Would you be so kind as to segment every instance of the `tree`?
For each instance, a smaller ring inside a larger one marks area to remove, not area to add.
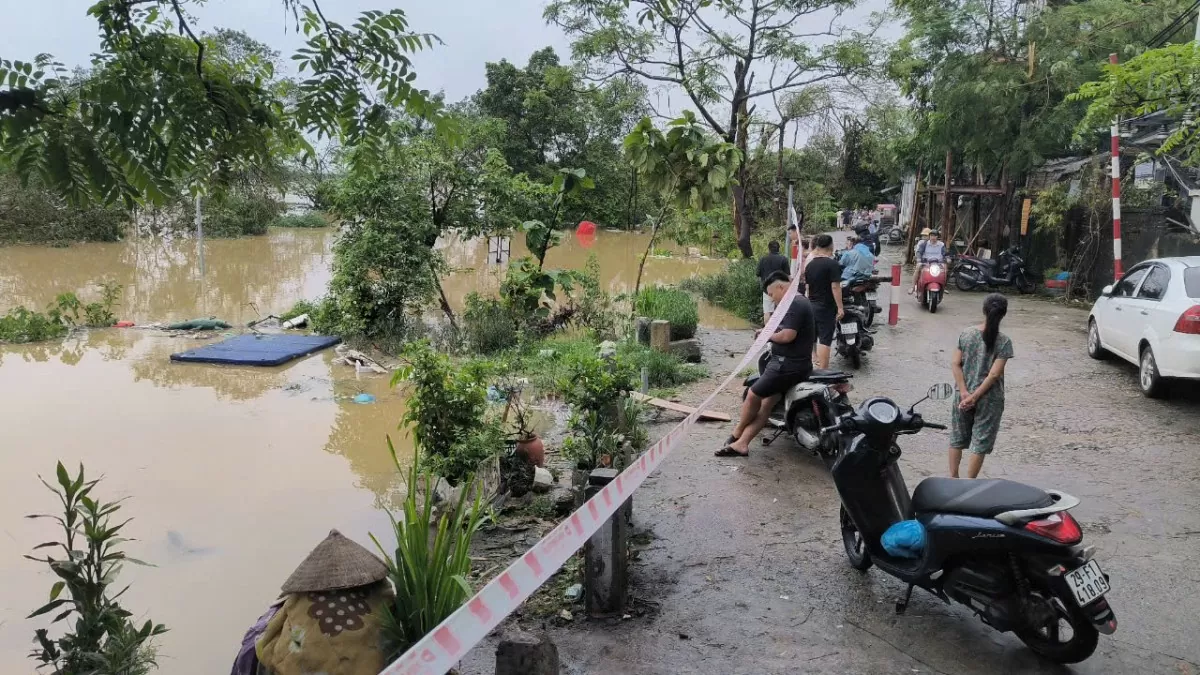
[[[669,123],[665,133],[656,127],[649,118],[644,118],[625,139],[624,144],[629,162],[665,202],[653,223],[649,242],[640,262],[634,293],[639,292],[646,260],[653,247],[659,229],[670,207],[689,208],[699,211],[707,210],[717,201],[725,197],[736,184],[734,174],[742,162],[742,153],[734,145],[709,136],[692,111],[684,111],[683,116]]]
[[[1077,130],[1077,137],[1085,138],[1093,136],[1096,129],[1108,125],[1115,116],[1132,117],[1163,111],[1178,123],[1158,150],[1159,154],[1178,153],[1189,165],[1200,165],[1200,123],[1195,116],[1195,111],[1200,110],[1200,43],[1192,42],[1148,50],[1124,63],[1105,66],[1101,79],[1083,84],[1072,99],[1089,101],[1086,115],[1081,121]]]
[[[761,98],[862,72],[869,64],[864,36],[835,25],[842,12],[854,4],[851,0],[553,0],[545,10],[545,18],[576,39],[572,48],[590,76],[603,80],[621,75],[635,76],[645,82],[682,88],[708,128],[742,151],[743,162],[737,167],[733,196],[739,247],[745,257],[753,256],[749,238],[755,224],[744,199],[749,175],[746,163],[752,114]],[[811,25],[820,13],[832,14],[832,20],[806,33],[802,26]]]
[[[305,148],[305,133],[363,148],[355,157],[369,165],[377,140],[387,129],[394,107],[418,117],[440,119],[435,102],[411,84],[416,77],[407,54],[433,45],[436,36],[409,32],[406,16],[400,10],[364,12],[350,27],[326,19],[317,0],[283,0],[308,39],[292,58],[307,77],[298,84],[290,102],[269,86],[275,66],[258,52],[230,43],[230,57],[246,57],[242,62],[210,58],[210,44],[198,36],[185,9],[202,0],[99,0],[88,11],[98,22],[102,44],[92,60],[92,76],[82,81],[69,77],[63,66],[44,53],[26,61],[0,60],[0,157],[24,178],[35,176],[74,202],[164,203],[174,194],[191,190],[220,189],[227,173],[264,162],[280,147]]]
[[[552,47],[534,52],[523,69],[507,61],[486,64],[487,87],[476,94],[475,101],[483,113],[504,122],[507,130],[498,146],[514,172],[526,174],[535,181],[549,184],[562,168],[581,168],[596,181],[596,190],[573,194],[564,206],[563,217],[569,222],[587,219],[609,226],[629,224],[636,187],[629,182],[630,174],[621,154],[621,140],[645,112],[644,87],[636,81],[618,78],[598,86],[583,82],[575,71],[562,65]]]

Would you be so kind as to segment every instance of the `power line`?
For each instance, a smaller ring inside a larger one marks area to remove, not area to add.
[[[1200,7],[1200,0],[1195,0],[1192,5],[1177,17],[1150,40],[1148,44],[1149,48],[1157,48],[1162,46],[1178,32],[1182,28],[1189,23],[1193,15]]]

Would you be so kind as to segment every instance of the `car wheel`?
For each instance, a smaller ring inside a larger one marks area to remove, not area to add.
[[[1143,394],[1150,398],[1162,398],[1166,393],[1166,382],[1160,373],[1151,347],[1147,346],[1141,351],[1139,362],[1139,381]]]
[[[1089,323],[1087,343],[1088,355],[1092,358],[1098,360],[1102,360],[1107,358],[1108,352],[1102,345],[1097,324],[1095,319],[1091,319]]]

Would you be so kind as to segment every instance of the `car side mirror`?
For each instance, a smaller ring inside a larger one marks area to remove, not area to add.
[[[953,394],[953,386],[948,383],[940,383],[932,386],[928,392],[928,397],[932,400],[940,401],[949,399]]]
[[[1101,295],[1106,297],[1111,296],[1114,289],[1113,285],[1107,285],[1101,290]]]

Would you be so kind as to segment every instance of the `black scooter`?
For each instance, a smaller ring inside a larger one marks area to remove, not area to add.
[[[814,369],[806,380],[791,387],[775,406],[769,422],[775,429],[775,433],[762,439],[762,445],[769,445],[784,432],[790,435],[800,446],[821,459],[828,469],[837,457],[836,446],[828,443],[831,437],[821,434],[821,429],[854,410],[849,400],[851,374],[835,370]],[[743,401],[749,389],[760,377],[773,357],[772,352],[768,349],[759,357],[759,373],[748,377],[744,380]]]
[[[862,355],[873,348],[874,342],[873,332],[867,326],[867,314],[870,310],[870,306],[861,306],[852,304],[853,293],[847,288],[843,288],[843,318],[835,323],[834,341],[836,352],[849,361],[851,366],[856,369],[861,367]]]
[[[1118,622],[1104,595],[1110,590],[1109,580],[1093,557],[1094,547],[1083,547],[1081,528],[1068,511],[1080,502],[1068,494],[1005,480],[925,478],[910,496],[897,464],[901,452],[896,442],[897,435],[915,433],[924,428],[945,429],[943,425],[928,423],[911,407],[906,414],[889,398],[877,397],[864,401],[856,411],[821,432],[836,435],[841,450],[831,472],[842,502],[840,517],[843,542],[851,567],[864,571],[873,565],[908,584],[907,596],[895,606],[897,613],[904,613],[914,587],[924,588],[944,601],[965,604],[987,624],[1003,632],[1012,631],[1036,653],[1058,663],[1076,663],[1089,657],[1097,647],[1098,633],[1113,634]],[[919,559],[889,556],[880,537],[893,523],[914,518],[923,526],[926,541]],[[945,400],[953,393],[950,384],[934,385],[925,399]]]
[[[968,256],[959,256],[955,259],[951,274],[951,278],[960,291],[970,291],[982,286],[998,287],[1007,286],[1015,287],[1022,294],[1032,293],[1036,290],[1039,280],[1037,276],[1027,270],[1025,260],[1020,256],[1020,247],[1014,246],[999,255],[996,259],[986,259]]]

